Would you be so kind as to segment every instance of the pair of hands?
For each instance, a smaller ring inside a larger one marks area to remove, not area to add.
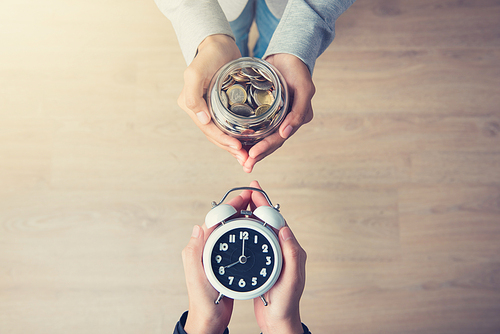
[[[299,309],[299,303],[305,284],[305,270],[306,254],[295,238],[289,227],[285,226],[279,230],[279,240],[283,255],[283,266],[281,274],[277,282],[265,295],[269,305],[265,307],[260,298],[254,299],[254,310],[257,322],[263,334],[272,333],[281,334],[279,333],[296,334],[303,333]],[[195,225],[189,244],[183,250],[182,255],[189,299],[189,311],[184,330],[190,334],[221,334],[228,325],[231,317],[234,301],[226,297],[222,298],[218,306],[214,302],[218,296],[218,292],[213,288],[206,277],[203,267],[202,260],[203,248],[208,237],[215,227],[207,230],[204,224],[202,227]],[[238,196],[227,202],[239,211],[249,207],[252,211],[257,207],[269,204],[261,193],[245,190]],[[253,181],[250,186],[260,188],[257,182]]]
[[[311,100],[315,92],[315,87],[312,81],[311,75],[306,65],[298,58],[289,54],[274,54],[265,59],[281,72],[287,83],[291,100],[291,108],[287,116],[281,125],[278,131],[265,138],[253,146],[247,151],[238,140],[225,134],[212,122],[208,107],[203,97],[211,79],[218,69],[230,61],[242,57],[234,40],[226,35],[213,35],[208,37],[199,45],[196,57],[184,72],[184,87],[178,99],[178,104],[192,119],[210,141],[232,154],[242,166],[245,172],[250,173],[257,162],[274,152],[292,135],[298,130],[300,126],[311,121],[313,117]]]

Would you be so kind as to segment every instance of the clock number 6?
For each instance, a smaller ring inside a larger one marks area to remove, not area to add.
[[[246,283],[244,279],[243,278],[239,280],[238,285],[242,288],[246,286]]]

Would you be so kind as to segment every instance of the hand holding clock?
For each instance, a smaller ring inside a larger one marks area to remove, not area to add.
[[[306,253],[297,241],[289,227],[285,226],[279,230],[279,241],[281,246],[283,257],[283,266],[280,277],[273,287],[265,294],[265,298],[270,303],[266,307],[258,298],[254,299],[254,310],[257,322],[263,334],[298,333],[304,333],[300,316],[299,303],[305,284],[305,273]],[[267,204],[266,200],[262,194],[257,192],[253,192],[250,204],[252,208]],[[261,187],[256,181],[252,186]]]
[[[265,307],[260,298],[255,298],[254,307],[257,322],[263,334],[270,333],[283,333],[298,334],[304,332],[301,322],[299,308],[299,303],[305,284],[305,268],[306,254],[293,235],[289,227],[285,226],[279,232],[279,240],[283,254],[283,267],[280,277],[273,287],[264,295],[269,304]],[[202,262],[203,248],[208,237],[213,229],[208,229],[204,226],[195,226],[190,241],[182,253],[189,298],[189,311],[184,329],[189,334],[203,333],[207,334],[214,333],[222,334],[228,326],[232,312],[233,300],[229,298],[222,298],[217,306],[214,302],[219,294],[212,286],[205,275]],[[246,190],[229,202],[237,211],[245,210],[249,205],[252,211],[259,206],[268,205],[267,201],[260,192]],[[260,188],[258,181],[253,181],[251,187]],[[226,267],[244,263],[240,259]],[[245,249],[242,245],[242,255],[247,259],[251,257],[245,255]]]
[[[205,243],[213,228],[208,231],[204,225],[201,227],[195,224],[191,238],[187,246],[183,250],[182,255],[189,299],[189,313],[184,328],[187,333],[192,334],[202,333],[205,334],[222,334],[228,325],[231,317],[233,306],[233,300],[228,298],[222,299],[218,305],[214,304],[214,300],[218,297],[218,293],[208,281],[203,268],[202,259],[203,248]],[[240,195],[236,197],[228,203],[235,207],[238,210],[246,208],[250,200],[251,195],[251,191],[243,191]]]

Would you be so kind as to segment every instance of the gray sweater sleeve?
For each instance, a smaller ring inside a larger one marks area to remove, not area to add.
[[[176,33],[185,61],[189,65],[195,56],[199,45],[206,37],[216,34],[225,34],[233,38],[234,36],[224,13],[217,0],[154,0],[161,11],[171,22]]]
[[[304,62],[308,67],[312,75],[316,60],[326,49],[331,43],[335,36],[335,23],[338,17],[353,4],[355,0],[289,0],[282,17],[274,33],[264,58],[270,55],[280,53],[288,53],[296,56]]]

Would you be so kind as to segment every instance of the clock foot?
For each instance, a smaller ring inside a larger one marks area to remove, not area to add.
[[[215,301],[215,304],[219,304],[221,299],[225,296],[221,293],[219,293],[219,295]]]
[[[269,305],[268,304],[263,295],[260,296],[260,297],[264,305],[265,306]]]

